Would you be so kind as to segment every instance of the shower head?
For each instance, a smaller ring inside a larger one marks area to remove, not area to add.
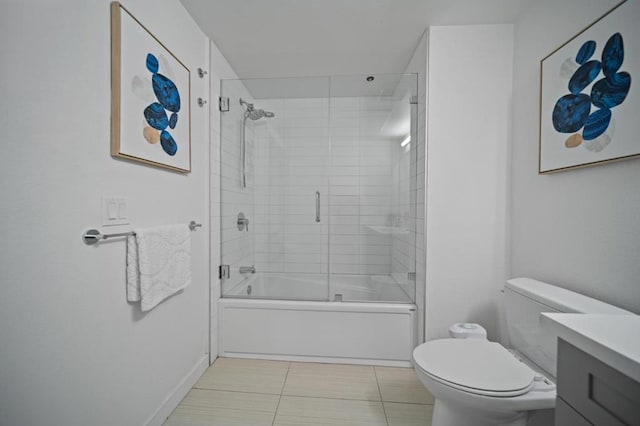
[[[244,115],[252,120],[258,120],[264,117],[268,118],[272,118],[276,115],[272,112],[265,111],[262,109],[257,110],[251,109],[250,111],[248,108]]]

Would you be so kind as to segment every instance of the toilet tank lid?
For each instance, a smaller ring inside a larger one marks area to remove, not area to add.
[[[529,278],[520,277],[507,280],[505,287],[528,298],[532,299],[563,313],[614,314],[633,314],[633,313],[606,303],[563,288]]]

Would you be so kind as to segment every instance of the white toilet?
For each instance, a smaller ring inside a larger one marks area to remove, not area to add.
[[[538,325],[541,312],[593,313],[610,314],[631,314],[624,310],[573,292],[528,278],[516,278],[506,282],[504,303],[508,333],[512,349],[508,350],[500,344],[486,340],[473,325],[457,324],[458,336],[464,338],[452,338],[433,340],[418,346],[413,353],[414,367],[419,379],[435,398],[432,426],[493,426],[504,425],[515,426],[526,425],[528,413],[533,410],[549,409],[555,407],[556,336],[548,333]],[[470,332],[464,332],[465,326]]]

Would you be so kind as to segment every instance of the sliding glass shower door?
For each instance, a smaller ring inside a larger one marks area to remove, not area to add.
[[[417,76],[413,74],[368,75],[302,78],[222,80],[222,98],[228,101],[228,111],[221,113],[220,189],[221,195],[221,264],[225,265],[222,286],[222,297],[241,297],[304,300],[376,302],[413,302],[415,297],[416,213],[416,183],[417,159],[416,130]]]

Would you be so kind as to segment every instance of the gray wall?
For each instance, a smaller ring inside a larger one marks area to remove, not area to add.
[[[538,146],[539,61],[618,3],[618,0],[540,0],[532,3],[515,24],[514,82],[514,105],[512,155],[511,276],[526,276],[557,284],[570,289],[640,313],[640,159],[635,159],[547,175],[537,175]]]

